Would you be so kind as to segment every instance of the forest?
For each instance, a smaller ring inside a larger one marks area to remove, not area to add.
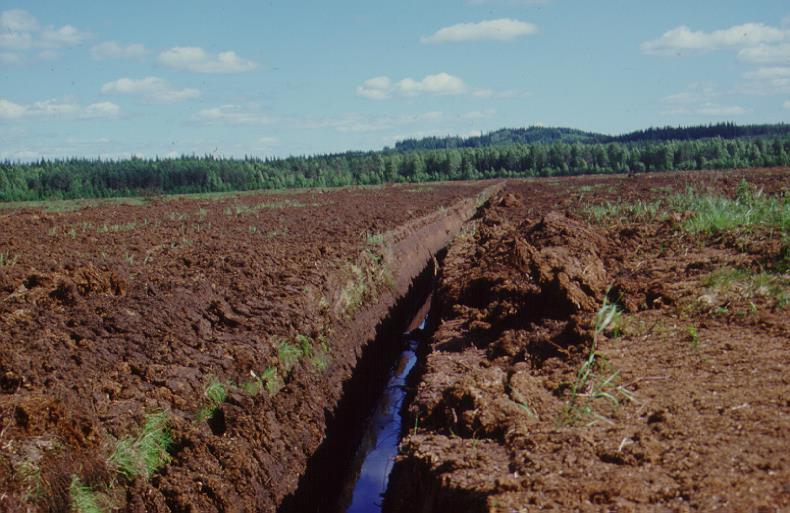
[[[434,138],[403,143],[378,151],[266,159],[251,157],[236,159],[189,155],[173,158],[110,160],[78,158],[59,160],[43,160],[26,163],[7,161],[0,163],[0,201],[66,199],[315,187],[329,187],[389,183],[614,173],[783,166],[790,165],[790,134],[786,124],[737,126],[732,123],[699,127],[651,129],[613,137],[570,129],[537,127],[492,132],[484,145],[475,141],[466,146],[463,138],[457,147],[429,148],[439,140]],[[513,142],[502,134],[520,134],[524,142]]]

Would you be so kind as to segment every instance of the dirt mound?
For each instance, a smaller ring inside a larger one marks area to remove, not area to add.
[[[600,305],[606,290],[608,278],[598,251],[606,245],[605,240],[590,229],[558,212],[549,212],[538,221],[515,226],[503,220],[496,211],[481,221],[473,243],[457,248],[448,254],[446,270],[439,287],[443,304],[442,319],[463,318],[468,320],[465,328],[476,334],[475,344],[479,347],[490,345],[490,351],[515,357],[525,350],[540,360],[564,348],[586,344],[590,339],[590,316]],[[531,334],[526,337],[501,336],[509,330],[525,330]],[[446,335],[440,343],[447,344],[452,337]]]

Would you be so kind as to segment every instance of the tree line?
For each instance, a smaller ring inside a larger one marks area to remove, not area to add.
[[[380,184],[390,182],[417,182],[584,174],[763,167],[790,165],[790,134],[727,139],[720,137],[692,140],[589,143],[557,141],[546,143],[492,145],[480,147],[400,151],[392,149],[376,152],[350,152],[339,154],[268,159],[251,158],[235,159],[207,156],[185,156],[169,159],[149,159],[107,160],[78,158],[21,163],[7,161],[0,163],[0,201],[63,199],[272,189]]]
[[[441,149],[482,147],[496,145],[563,142],[570,143],[653,142],[675,140],[693,140],[717,137],[728,139],[748,137],[783,136],[790,135],[790,125],[782,123],[770,124],[737,125],[732,122],[682,127],[652,127],[615,136],[569,128],[534,126],[523,128],[505,128],[477,136],[464,137],[454,136],[438,137],[434,136],[417,139],[406,139],[395,144],[395,151],[411,151],[421,149]]]

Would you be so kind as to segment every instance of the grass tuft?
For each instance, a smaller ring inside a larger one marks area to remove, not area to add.
[[[209,402],[198,411],[197,416],[198,421],[203,421],[211,418],[226,399],[227,394],[225,386],[215,377],[211,375],[204,391],[204,395]]]
[[[135,437],[127,437],[118,441],[115,449],[109,460],[111,465],[121,474],[129,480],[133,480],[139,477],[146,479],[157,470],[170,462],[171,458],[167,450],[172,445],[172,439],[169,428],[169,415],[165,412],[146,416],[144,424],[139,434]]]
[[[78,476],[74,475],[72,479],[69,489],[71,508],[74,513],[103,513],[104,509],[100,505],[99,497],[90,487],[82,483]]]
[[[278,358],[285,372],[290,372],[303,355],[302,348],[285,340],[279,343],[278,348]]]
[[[261,373],[261,378],[268,393],[272,396],[276,395],[281,390],[283,383],[276,367],[268,367]]]

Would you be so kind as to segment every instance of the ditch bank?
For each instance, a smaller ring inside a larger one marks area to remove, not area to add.
[[[383,320],[413,302],[433,272],[433,258],[496,188],[477,186],[408,191],[397,188],[308,193],[301,201],[251,203],[246,197],[225,201],[181,201],[120,209],[91,209],[49,216],[29,212],[15,218],[16,229],[3,232],[3,245],[19,256],[19,263],[0,272],[0,510],[64,513],[78,509],[78,501],[94,503],[100,512],[274,512],[297,487],[311,460],[328,437],[335,420],[357,419],[368,412],[341,410],[342,396]],[[36,260],[46,245],[72,256],[43,261]],[[108,217],[127,219],[147,219],[112,228],[103,224]],[[99,240],[108,254],[86,255],[79,248],[95,247]],[[125,256],[115,258],[109,248]]]
[[[315,439],[315,445],[305,451],[308,457],[298,482],[282,500],[277,511],[281,513],[312,512],[335,512],[347,477],[343,471],[350,467],[364,430],[364,423],[386,383],[389,368],[402,350],[402,334],[417,324],[427,313],[428,301],[444,249],[486,200],[503,188],[501,183],[489,187],[474,197],[410,222],[384,235],[377,255],[363,254],[350,272],[351,280],[339,280],[334,289],[339,291],[332,302],[335,315],[342,318],[344,309],[355,304],[345,293],[357,278],[364,273],[375,275],[369,281],[380,284],[376,299],[355,310],[349,320],[341,321],[335,331],[331,345],[344,351],[333,356],[337,366],[320,388],[325,415],[322,436]],[[380,279],[375,276],[382,273],[388,274]],[[374,270],[370,271],[372,258]]]
[[[642,216],[613,213],[604,223],[580,213],[581,195],[591,191],[588,185],[575,198],[565,190],[558,192],[551,183],[510,183],[505,194],[497,195],[448,248],[434,294],[434,315],[439,324],[428,343],[406,419],[403,439],[383,504],[383,512],[518,513],[528,511],[785,511],[790,505],[790,464],[786,455],[788,398],[787,362],[787,268],[778,249],[776,232],[765,227],[711,234],[686,232],[683,219],[702,219],[701,210]],[[664,179],[678,192],[697,180],[709,181],[731,197],[747,188],[728,174],[685,175],[624,180],[609,194],[643,200],[667,197],[657,186]],[[748,293],[748,279],[762,282],[763,289]],[[766,182],[766,191],[783,191]],[[767,283],[778,283],[771,294]]]
[[[438,282],[434,304],[439,324],[431,339],[419,383],[403,424],[409,427],[391,476],[383,511],[470,512],[521,511],[522,496],[509,500],[509,493],[521,489],[527,477],[514,470],[513,459],[527,454],[535,439],[537,419],[547,419],[563,400],[549,391],[572,379],[574,368],[594,339],[592,318],[604,298],[608,279],[598,252],[607,243],[587,227],[555,211],[536,219],[513,224],[509,214],[524,207],[520,199],[511,194],[496,196],[473,224],[450,246]]]

